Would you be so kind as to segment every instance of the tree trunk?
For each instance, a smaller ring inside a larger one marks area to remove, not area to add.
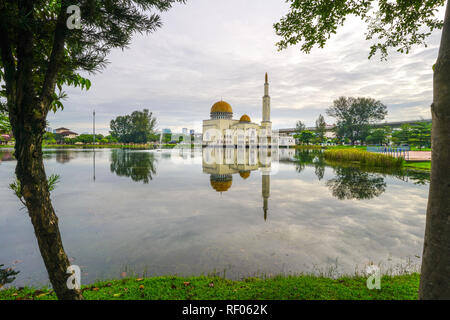
[[[50,198],[50,193],[48,189],[48,184],[43,162],[42,151],[42,141],[45,125],[45,117],[36,122],[35,114],[28,117],[24,111],[21,115],[16,115],[13,125],[16,140],[15,151],[15,156],[17,160],[16,175],[20,182],[22,194],[32,222],[42,258],[46,267],[50,281],[56,294],[59,299],[81,299],[83,298],[79,290],[69,290],[66,283],[70,274],[66,274],[67,268],[70,264],[67,256],[64,250],[58,225],[58,219],[54,211]]]
[[[447,0],[447,5],[439,53],[434,72],[434,94],[432,108],[432,165],[426,223],[419,295],[419,299],[450,299],[450,6]]]

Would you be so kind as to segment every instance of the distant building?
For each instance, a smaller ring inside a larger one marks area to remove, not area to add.
[[[53,132],[52,128],[50,127],[46,127],[46,132],[50,132],[49,133]]]
[[[171,129],[165,128],[167,129],[162,129],[162,134],[172,134],[172,133]]]
[[[185,135],[189,134],[188,133],[188,128],[183,128],[182,130],[182,134]]]
[[[0,144],[6,144],[11,140],[11,136],[7,134],[1,134],[0,137]]]
[[[61,133],[66,131],[70,131],[70,129],[63,127],[61,127],[56,129],[55,128],[54,133],[61,134]]]
[[[190,130],[190,135],[195,135],[195,130],[193,129]]]
[[[77,137],[78,135],[77,133],[70,131],[65,131],[58,134],[62,135],[64,138],[68,138],[72,139]]]
[[[54,133],[59,134],[65,138],[69,138],[72,139],[77,137],[79,135],[76,132],[70,131],[70,129],[62,127],[54,130]]]

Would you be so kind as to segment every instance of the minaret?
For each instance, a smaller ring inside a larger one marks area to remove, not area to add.
[[[270,123],[270,101],[269,90],[268,75],[266,72],[265,77],[264,91],[263,104],[263,123],[268,122]]]
[[[272,132],[272,124],[270,120],[270,101],[269,90],[268,75],[266,72],[265,77],[264,91],[263,102],[263,120],[261,124],[261,134],[262,136],[260,140],[261,145],[265,145],[269,147],[271,146],[271,144],[272,138],[271,140]]]

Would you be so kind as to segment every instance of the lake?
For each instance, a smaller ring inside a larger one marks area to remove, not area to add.
[[[249,276],[299,273],[324,273],[328,275],[351,274],[373,262],[382,265],[382,270],[400,272],[406,268],[417,269],[421,260],[429,182],[429,174],[415,171],[385,172],[375,169],[363,169],[325,162],[321,152],[289,149],[272,150],[232,149],[208,149],[138,150],[100,149],[44,150],[47,175],[58,174],[62,177],[52,194],[53,205],[58,216],[64,247],[72,263],[82,267],[82,285],[101,280],[133,275],[197,275],[214,273],[234,279]],[[49,283],[27,211],[7,186],[14,181],[15,161],[10,150],[0,148],[0,263],[21,272],[12,285],[45,285]]]

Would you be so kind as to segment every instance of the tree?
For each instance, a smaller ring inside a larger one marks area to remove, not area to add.
[[[387,107],[379,101],[370,98],[358,97],[360,98],[346,97],[341,97],[334,101],[332,106],[327,109],[326,113],[337,120],[336,129],[342,137],[350,139],[352,146],[357,140],[364,141],[365,136],[367,136],[370,125],[379,120],[383,120],[387,113]]]
[[[305,144],[309,144],[313,139],[315,135],[314,136],[314,132],[307,130],[305,130],[301,132],[301,133],[294,136],[295,138],[300,140],[301,142]]]
[[[424,122],[418,122],[411,127],[411,135],[409,141],[409,143],[416,146],[420,148],[424,147],[428,148],[431,147],[431,134],[432,124]]]
[[[408,144],[410,143],[411,133],[411,126],[408,124],[402,124],[400,130],[394,131],[392,134],[392,141],[398,145],[404,144]]]
[[[172,140],[172,134],[170,133],[164,133],[163,136],[162,141],[165,143],[170,143]]]
[[[315,123],[316,125],[316,136],[318,143],[322,143],[325,139],[326,127],[326,123],[323,116],[320,114],[318,118]]]
[[[296,130],[297,134],[299,134],[303,131],[306,130],[306,127],[302,121],[297,121],[296,126]]]
[[[56,144],[57,140],[56,142],[55,134],[54,134],[50,132],[46,132],[44,135],[43,140],[44,144]]]
[[[106,67],[106,55],[114,48],[126,48],[130,43],[132,35],[136,32],[153,32],[161,26],[159,14],[150,12],[168,10],[174,2],[184,0],[162,0],[112,1],[100,2],[84,0],[77,1],[80,16],[69,7],[74,2],[66,0],[43,1],[21,0],[19,1],[0,1],[0,80],[3,85],[0,96],[6,100],[6,105],[15,139],[16,174],[20,187],[17,193],[26,205],[50,281],[57,296],[61,299],[82,299],[81,291],[68,289],[66,282],[69,276],[66,272],[70,263],[64,250],[58,225],[58,220],[50,199],[50,191],[43,163],[42,144],[48,112],[63,108],[62,99],[66,97],[62,86],[78,86],[87,90],[90,86],[90,81],[81,76],[80,72],[96,73]]]
[[[435,18],[435,12],[446,4],[445,0],[411,0],[407,1],[369,0],[342,0],[338,1],[320,0],[288,0],[291,4],[291,11],[274,26],[276,32],[282,39],[278,44],[279,50],[301,42],[301,51],[309,53],[314,46],[324,47],[325,43],[349,15],[358,16],[368,23],[367,39],[376,41],[370,48],[369,58],[380,52],[382,60],[388,57],[388,48],[394,48],[401,53],[408,53],[414,45],[423,44],[433,30],[443,28],[437,61],[433,68],[434,74],[433,81],[434,93],[431,107],[432,119],[432,169],[428,203],[419,295],[420,299],[450,299],[450,272],[448,272],[450,264],[450,209],[450,189],[447,184],[450,173],[450,114],[450,91],[447,86],[450,81],[450,4],[447,0],[444,22]]]
[[[375,129],[371,130],[369,135],[365,138],[365,141],[370,144],[377,144],[381,145],[387,143],[388,136],[388,132],[384,129],[382,128],[378,128],[380,129]]]
[[[110,133],[112,137],[116,138],[119,142],[128,143],[132,142],[137,143],[145,143],[149,141],[154,133],[156,125],[156,118],[153,117],[151,112],[147,108],[142,111],[134,111],[131,115],[119,116],[115,120],[111,120],[110,125],[111,130]]]

